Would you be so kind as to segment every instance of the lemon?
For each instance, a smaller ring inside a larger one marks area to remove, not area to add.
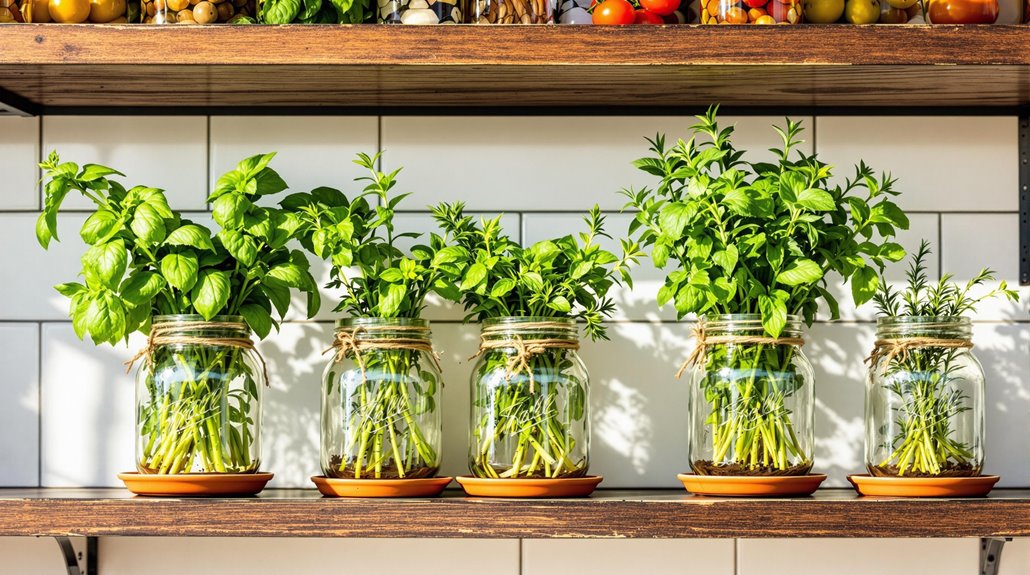
[[[880,14],[880,6],[878,0],[847,0],[845,7],[845,16],[848,22],[858,25],[875,23],[879,20]]]
[[[828,24],[833,23],[839,20],[845,9],[845,0],[805,0],[804,5],[804,13],[806,21],[819,24]]]

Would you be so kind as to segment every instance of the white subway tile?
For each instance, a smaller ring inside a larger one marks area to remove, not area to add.
[[[58,228],[60,240],[51,242],[49,249],[45,250],[39,246],[35,238],[35,224],[38,214],[27,213],[23,214],[0,214],[0,241],[5,245],[20,246],[19,249],[0,250],[0,268],[18,271],[18,281],[0,281],[0,319],[27,320],[61,320],[68,319],[69,300],[54,290],[54,286],[63,283],[83,280],[79,275],[81,268],[80,259],[87,249],[79,234],[79,230],[89,215],[76,213],[61,214],[58,218]],[[205,213],[185,213],[184,217],[211,228],[210,216]]]
[[[868,355],[875,340],[873,326],[866,324],[816,324],[807,333],[804,352],[813,365],[815,374],[815,431],[816,439],[814,472],[828,474],[824,487],[850,487],[846,476],[855,473],[865,473],[864,443],[865,439],[864,408],[867,369],[862,360]]]
[[[1017,538],[1006,543],[1002,554],[1002,558],[998,575],[1030,575],[1030,539],[1021,538]]]
[[[454,323],[433,322],[432,326],[434,350],[440,354],[444,385],[442,392],[443,414],[443,434],[442,465],[439,473],[443,476],[469,475],[468,462],[469,425],[471,397],[471,376],[474,360],[468,360],[478,350],[479,336],[479,326]]]
[[[1005,280],[1010,287],[1019,290],[1020,302],[1013,302],[1004,298],[996,298],[980,303],[974,316],[976,320],[1028,320],[1028,305],[1030,301],[1030,287],[1019,287],[1019,223],[1017,214],[943,214],[942,219],[942,252],[943,272],[953,274],[955,281],[964,284],[986,267],[995,270],[996,281],[989,282],[979,290],[981,294],[998,286],[1001,280]]]
[[[42,403],[41,436],[42,486],[48,487],[121,486],[116,473],[135,470],[134,453],[134,377],[125,373],[124,363],[145,343],[141,335],[132,336],[128,345],[98,347],[77,338],[70,323],[44,323],[42,329]]]
[[[652,185],[656,179],[634,168],[630,162],[649,154],[646,139],[662,131],[671,140],[686,135],[695,120],[689,117],[386,117],[382,118],[382,146],[385,151],[384,166],[391,170],[404,165],[405,175],[414,181],[412,203],[434,204],[443,201],[465,200],[471,210],[512,211],[583,210],[598,202],[604,209],[620,209],[626,200],[616,192],[624,187]],[[782,118],[754,117],[722,117],[721,125],[737,124],[736,147],[752,152],[755,159],[771,158],[767,149],[782,142],[770,125],[784,123]]]
[[[276,474],[269,487],[314,487],[309,477],[320,474],[320,410],[322,375],[330,357],[321,353],[332,344],[333,329],[331,325],[316,323],[285,323],[278,334],[274,332],[257,347],[267,361],[271,386],[265,390],[263,414],[262,447],[262,468]]]
[[[364,573],[418,573],[426,575],[479,575],[485,572],[498,575],[519,575],[518,540],[456,539],[315,539],[293,538],[177,538],[115,537],[102,540],[99,569],[105,575],[138,575],[143,564],[150,575],[180,575],[186,567],[191,575],[215,575],[245,573],[256,575],[279,575],[283,573],[311,575],[329,572]],[[355,516],[352,521],[366,521],[366,518]]]
[[[941,575],[967,575],[978,571],[979,540],[974,539],[742,539],[737,542],[737,575],[824,575],[829,572],[835,575],[907,575],[915,573]]]
[[[0,117],[0,171],[4,176],[0,185],[0,209],[11,210],[24,210],[39,209],[39,193],[37,183],[39,176],[37,165],[39,161],[39,118]]]
[[[246,157],[261,153],[278,152],[271,165],[291,187],[288,193],[305,192],[320,186],[334,187],[350,195],[362,189],[364,184],[355,183],[354,178],[366,175],[364,170],[352,162],[360,151],[372,155],[376,152],[378,141],[378,119],[374,117],[248,117],[217,116],[210,119],[211,164],[210,185],[212,190],[218,177],[235,167],[237,163]],[[401,175],[397,190],[402,191],[414,185],[413,181]]]
[[[63,161],[82,164],[92,163],[106,165],[127,174],[122,181],[127,187],[142,185],[164,189],[172,209],[201,210],[206,209],[208,160],[207,155],[207,121],[206,117],[182,116],[163,117],[155,116],[48,116],[43,121],[43,157],[57,149]],[[78,195],[69,195],[64,204],[70,208],[92,208],[92,202]]]
[[[37,486],[39,480],[39,326],[35,324],[0,323],[0,365],[4,366],[4,374],[0,382],[0,438],[0,486]]]
[[[986,444],[984,473],[1000,475],[999,487],[1030,487],[1030,451],[1026,439],[1030,434],[1030,324],[1005,324],[991,323],[974,325],[974,353],[983,365],[986,376]]]
[[[54,539],[47,537],[0,537],[0,575],[52,575],[66,572],[65,564]]]
[[[877,172],[888,172],[898,179],[896,190],[902,192],[897,201],[903,209],[922,211],[1015,211],[1018,206],[1017,117],[856,117],[819,117],[817,121],[817,151],[821,160],[836,166],[835,174],[842,180],[855,174],[852,166],[863,160]]]
[[[600,575],[631,573],[648,573],[652,575],[677,575],[687,573],[703,573],[707,575],[734,575],[735,546],[733,540],[718,539],[696,540],[652,540],[642,539],[602,540],[543,540],[529,539],[522,542],[522,575],[564,575],[570,573],[590,573]]]

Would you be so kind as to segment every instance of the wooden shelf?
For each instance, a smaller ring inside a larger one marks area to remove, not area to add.
[[[523,112],[686,109],[717,102],[735,109],[828,108],[901,108],[916,112],[950,107],[1003,108],[1030,104],[1030,28],[1019,26],[666,26],[593,27],[589,26],[253,26],[187,27],[26,24],[4,26],[0,35],[0,101],[28,113],[256,113],[283,109],[304,113],[386,111]]]
[[[603,537],[632,538],[893,537],[1030,537],[1030,490],[997,490],[987,499],[897,499],[857,497],[851,490],[822,490],[813,497],[792,499],[732,499],[692,497],[684,491],[627,491],[601,490],[588,499],[522,500],[466,498],[454,491],[439,499],[378,500],[323,499],[313,490],[271,490],[251,499],[173,499],[133,497],[122,489],[1,489],[0,494],[0,536],[242,536],[502,538]]]

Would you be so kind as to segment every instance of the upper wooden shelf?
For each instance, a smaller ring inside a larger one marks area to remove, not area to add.
[[[998,490],[984,499],[895,499],[858,497],[850,490],[821,490],[813,497],[790,499],[732,499],[693,497],[684,491],[598,491],[591,499],[529,500],[467,498],[454,491],[439,499],[324,499],[312,490],[269,490],[257,497],[232,499],[177,499],[133,497],[121,489],[68,490],[62,489],[0,489],[0,536],[234,536],[515,538],[586,537],[656,538],[853,537],[1024,537],[1030,535],[1030,490]]]
[[[1030,26],[624,26],[248,26],[188,27],[25,24],[0,27],[0,102],[26,113],[258,113],[284,109],[305,113],[352,112],[528,112],[686,109],[719,103],[737,110],[797,108],[901,108],[916,112],[951,107],[1004,108],[1030,104]]]

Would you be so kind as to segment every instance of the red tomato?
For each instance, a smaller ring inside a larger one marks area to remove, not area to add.
[[[595,8],[593,12],[592,19],[593,24],[606,25],[621,25],[634,23],[635,19],[634,7],[626,0],[602,0]]]
[[[999,5],[998,0],[933,0],[929,2],[928,15],[930,23],[937,24],[994,24],[999,14]]]
[[[665,16],[673,14],[678,9],[680,4],[680,0],[640,0],[641,7],[659,16]]]
[[[635,12],[635,18],[634,23],[637,24],[660,25],[665,23],[662,17],[646,9],[637,9]]]

